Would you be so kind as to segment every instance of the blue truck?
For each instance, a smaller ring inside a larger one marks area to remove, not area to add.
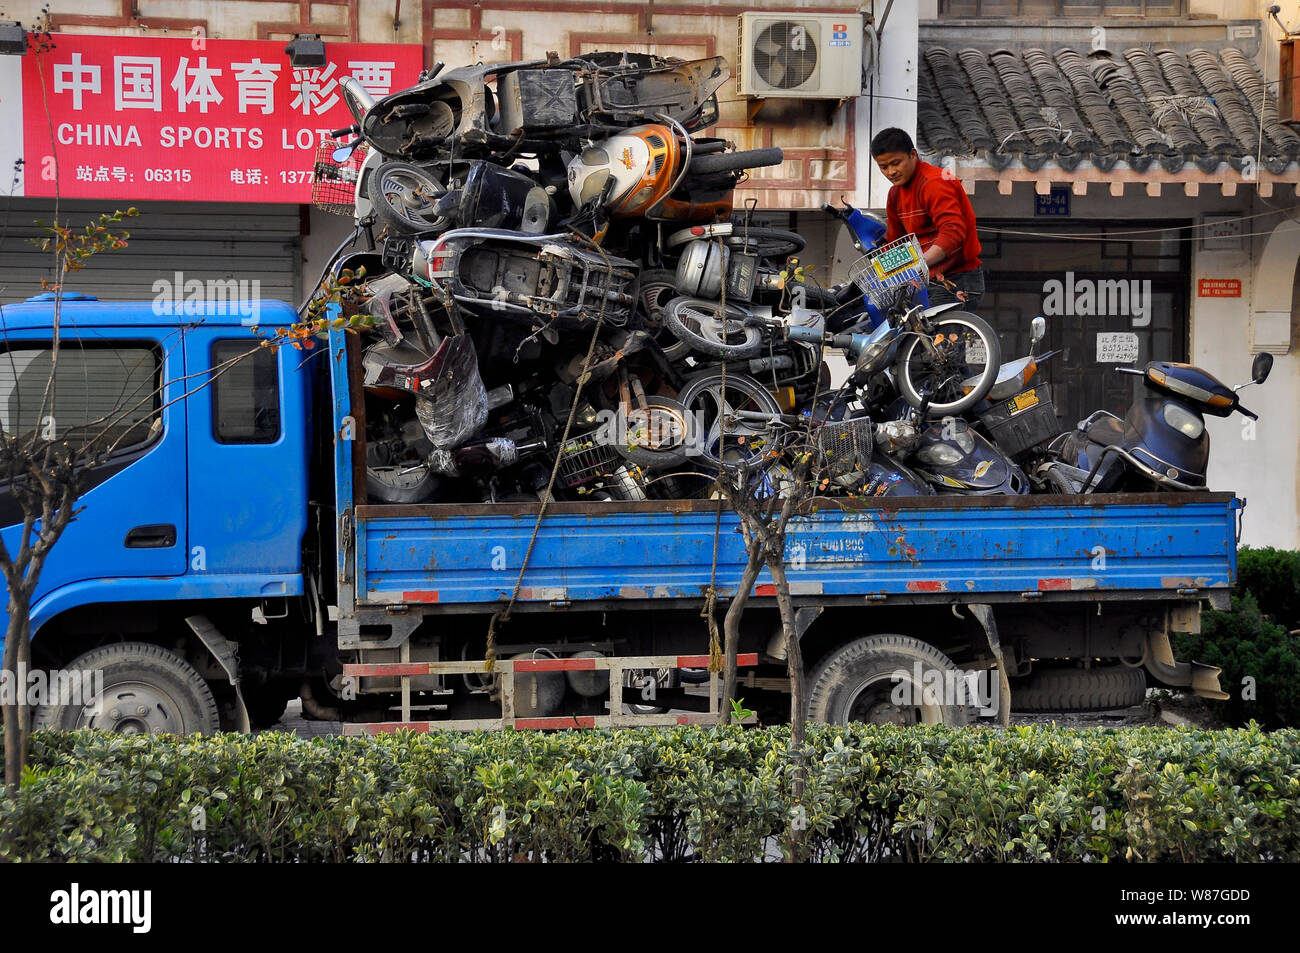
[[[95,698],[40,708],[37,724],[125,731],[197,732],[273,725],[295,697],[308,717],[344,721],[348,733],[414,728],[535,728],[715,721],[726,707],[707,665],[710,636],[701,609],[713,584],[722,610],[740,580],[746,558],[736,516],[709,499],[633,502],[552,502],[539,521],[539,503],[375,505],[366,502],[362,377],[356,336],[336,330],[317,349],[260,348],[244,314],[162,314],[154,303],[111,303],[69,293],[62,304],[58,412],[76,422],[100,418],[139,392],[119,448],[87,470],[79,512],[47,560],[31,610],[32,665],[46,672],[100,672]],[[1138,702],[1149,683],[1222,699],[1216,668],[1173,658],[1170,635],[1198,629],[1202,602],[1225,608],[1234,578],[1241,501],[1228,493],[887,499],[881,506],[826,499],[791,521],[787,550],[788,575],[807,678],[810,717],[818,720],[963,723],[1012,699],[1019,710],[1113,708]],[[10,432],[30,432],[48,374],[54,304],[36,299],[0,310],[6,359],[0,361],[0,425]],[[789,688],[773,584],[764,570],[742,619],[739,694],[766,721],[788,712]],[[994,674],[1003,692],[955,696],[925,689]],[[255,309],[262,334],[297,320],[290,305],[266,300]],[[11,495],[0,487],[4,541],[13,549],[22,518]],[[494,665],[487,667],[489,625],[494,625]],[[496,615],[514,598],[508,622]]]

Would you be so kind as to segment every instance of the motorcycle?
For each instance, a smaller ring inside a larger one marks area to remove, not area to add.
[[[1123,419],[1102,410],[1092,414],[1073,431],[1062,434],[1049,445],[1050,459],[1039,467],[1038,475],[1055,493],[1082,494],[1166,489],[1180,491],[1205,490],[1209,455],[1209,438],[1203,414],[1226,418],[1237,411],[1254,420],[1258,416],[1241,404],[1238,392],[1249,385],[1265,383],[1273,364],[1272,354],[1261,353],[1253,360],[1252,380],[1230,388],[1206,371],[1185,363],[1148,362],[1144,368],[1115,368],[1116,372],[1141,376],[1147,395],[1135,401]]]

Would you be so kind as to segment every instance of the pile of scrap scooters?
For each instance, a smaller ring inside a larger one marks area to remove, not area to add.
[[[781,164],[780,148],[743,150],[701,133],[718,120],[717,92],[732,74],[722,57],[686,61],[625,51],[425,71],[417,85],[375,101],[353,78],[339,81],[355,123],[321,148],[314,171],[313,198],[320,207],[354,216],[356,229],[332,257],[311,310],[346,276],[357,276],[344,306],[363,315],[367,494],[376,503],[453,503],[680,499],[714,494],[719,471],[745,472],[779,495],[789,485],[794,457],[812,449],[817,493],[865,498],[935,494],[1081,493],[1204,488],[1209,449],[1203,414],[1245,413],[1235,389],[1188,365],[1154,362],[1141,371],[1144,390],[1124,419],[1100,411],[1061,434],[1048,385],[1035,381],[1045,322],[1035,318],[1031,354],[1005,363],[990,324],[957,303],[928,307],[928,271],[915,236],[884,244],[880,219],[852,208],[825,208],[843,220],[862,255],[843,284],[823,289],[800,257],[805,241],[734,205],[734,191],[752,169]],[[835,387],[824,357],[837,350],[851,370]],[[1263,382],[1272,358],[1259,355],[1254,382]]]

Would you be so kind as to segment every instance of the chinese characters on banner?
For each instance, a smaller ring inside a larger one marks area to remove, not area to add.
[[[292,69],[281,42],[118,36],[54,35],[54,49],[22,58],[24,195],[54,196],[56,171],[61,197],[304,203],[310,201],[312,165],[323,135],[353,123],[337,81],[353,75],[376,99],[415,84],[422,66],[420,46],[328,43],[324,68]]]

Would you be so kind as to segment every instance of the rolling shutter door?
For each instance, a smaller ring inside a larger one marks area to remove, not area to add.
[[[78,232],[103,213],[135,204],[141,214],[113,228],[130,232],[127,248],[97,253],[81,271],[66,276],[66,289],[92,295],[104,300],[151,300],[154,296],[153,283],[160,278],[175,283],[177,271],[187,280],[258,280],[261,299],[285,300],[296,306],[301,297],[299,206],[291,204],[130,202],[123,200],[64,200],[59,204],[61,221]],[[17,302],[42,292],[41,278],[53,279],[52,253],[42,252],[27,239],[45,236],[35,222],[52,220],[53,200],[14,198],[0,203],[0,302]]]

